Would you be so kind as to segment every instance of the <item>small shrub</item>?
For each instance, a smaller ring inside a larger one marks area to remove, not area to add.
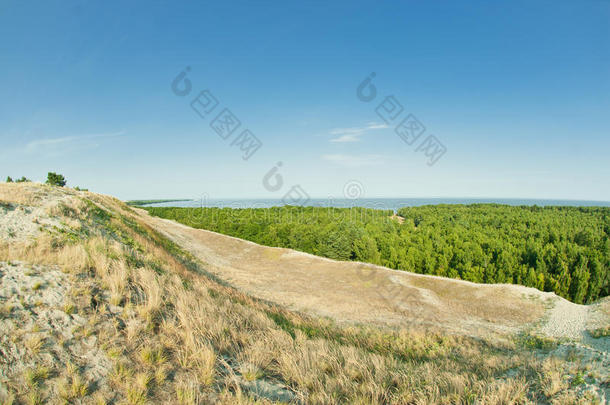
[[[66,181],[64,176],[53,172],[49,172],[47,176],[47,179],[46,184],[54,186],[57,186],[62,187],[66,185]]]
[[[519,341],[524,347],[529,349],[550,350],[554,349],[557,345],[556,341],[550,338],[534,335],[523,335],[525,336],[520,336]]]
[[[572,386],[579,386],[586,383],[583,375],[579,372],[573,379],[571,383]]]
[[[63,307],[64,312],[69,315],[73,314],[75,311],[75,306],[71,303],[65,303]]]
[[[597,339],[610,336],[610,326],[606,326],[606,327],[596,329],[589,332],[592,337]]]

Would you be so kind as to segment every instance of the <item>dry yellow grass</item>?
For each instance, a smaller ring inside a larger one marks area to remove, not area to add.
[[[45,380],[32,395],[23,388],[22,376],[7,376],[8,394],[20,400],[52,401],[57,394],[69,402],[87,398],[114,403],[220,403],[233,404],[286,402],[314,404],[429,404],[475,403],[498,404],[548,402],[566,403],[582,398],[576,388],[566,382],[564,359],[547,359],[514,343],[488,341],[430,330],[342,324],[289,311],[240,292],[208,276],[204,265],[156,232],[127,206],[110,197],[70,192],[69,198],[50,210],[53,215],[65,217],[65,222],[79,237],[71,237],[69,232],[42,232],[35,240],[20,244],[0,244],[0,260],[59,266],[70,277],[74,312],[89,321],[75,335],[75,339],[92,339],[104,350],[113,367],[94,384],[83,378],[74,363],[66,362]],[[30,185],[6,188],[0,185],[0,198],[19,204],[40,204],[48,187]],[[32,361],[42,364],[45,347],[31,341]]]

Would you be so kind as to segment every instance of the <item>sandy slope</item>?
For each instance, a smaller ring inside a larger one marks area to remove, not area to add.
[[[414,274],[361,263],[333,261],[288,249],[271,248],[208,231],[198,230],[170,221],[152,217],[142,210],[136,210],[143,220],[196,256],[220,279],[252,295],[301,311],[330,317],[340,322],[355,322],[440,328],[444,331],[476,336],[498,336],[523,331],[532,331],[569,341],[550,351],[534,351],[543,358],[558,356],[573,359],[566,363],[563,379],[585,370],[592,376],[576,389],[597,391],[603,403],[609,396],[610,338],[592,339],[585,330],[610,324],[610,298],[591,306],[576,305],[549,293],[514,285],[482,285],[456,280]],[[77,374],[100,394],[115,395],[112,387],[105,382],[113,366],[103,349],[110,336],[119,336],[116,329],[120,319],[133,319],[124,326],[130,331],[142,322],[134,318],[135,310],[110,305],[94,317],[84,317],[92,303],[89,295],[97,285],[77,286],[78,277],[71,277],[57,266],[39,266],[14,261],[0,263],[0,401],[11,396],[4,381],[21,381],[11,388],[23,385],[23,375],[41,364],[54,364],[45,395],[57,396],[67,377],[54,371],[67,369],[69,364],[78,364]],[[104,206],[109,200],[96,195],[32,184],[16,185],[0,185],[0,240],[10,253],[12,246],[31,241],[50,232],[55,234],[70,230],[69,225],[79,225],[75,219],[66,215],[75,199],[94,197],[97,204]],[[239,382],[242,388],[268,398],[284,386],[260,380],[254,383]],[[66,310],[66,303],[84,301],[75,314]],[[91,327],[90,320],[95,322],[95,332]]]
[[[610,312],[610,299],[602,305],[592,306],[576,305],[552,294],[516,285],[485,285],[444,278],[410,273],[362,263],[335,261],[287,249],[265,247],[251,242],[208,231],[194,229],[175,222],[150,216],[143,210],[137,210],[144,220],[207,264],[207,268],[221,279],[250,294],[294,309],[345,321],[432,326],[440,326],[446,330],[478,336],[496,332],[517,332],[521,330],[535,330],[548,336],[578,340],[586,337],[586,329],[607,325]],[[26,184],[29,193],[13,194],[11,186],[0,188],[0,199],[22,203],[27,206],[0,205],[0,239],[18,240],[33,237],[41,227],[62,226],[47,211],[60,202],[74,197],[77,193],[68,189],[56,190]]]
[[[335,261],[287,249],[264,247],[254,243],[208,231],[194,229],[172,221],[148,216],[144,210],[138,210],[148,223],[205,262],[211,272],[232,285],[258,297],[284,305],[292,309],[328,316],[341,321],[374,322],[393,324],[415,324],[427,326],[440,326],[444,329],[476,336],[533,329],[550,336],[581,340],[589,324],[589,307],[571,303],[552,294],[516,285],[485,285],[438,277],[409,273],[361,263]]]

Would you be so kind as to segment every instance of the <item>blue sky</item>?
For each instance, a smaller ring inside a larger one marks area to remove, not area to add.
[[[125,199],[208,196],[212,198],[280,198],[295,184],[314,197],[342,197],[345,183],[356,181],[363,186],[365,197],[500,197],[610,200],[610,1],[554,1],[390,2],[129,2],[47,1],[38,3],[0,2],[0,175],[44,180],[47,171],[63,172],[69,183]],[[376,113],[377,106],[390,94],[404,106],[404,115],[413,114],[427,129],[414,145],[408,145]],[[209,125],[222,108],[230,108],[242,125],[225,141]],[[192,110],[190,102],[205,88],[219,100],[218,108],[203,119]],[[247,161],[233,141],[243,129],[248,128],[263,144]],[[432,167],[418,145],[433,134],[447,150]],[[373,71],[377,97],[366,103],[356,97],[356,88]],[[170,83],[188,66],[192,92],[185,96],[173,94]],[[284,187],[270,192],[261,179],[279,162]]]

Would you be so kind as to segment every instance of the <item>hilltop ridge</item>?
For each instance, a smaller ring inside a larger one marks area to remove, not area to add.
[[[61,398],[66,402],[129,403],[451,403],[478,400],[484,403],[572,403],[606,399],[608,384],[608,338],[593,339],[586,331],[608,324],[608,300],[589,306],[574,305],[552,294],[514,285],[483,285],[397,271],[360,263],[334,261],[286,249],[271,248],[152,217],[109,196],[30,183],[26,184],[0,184],[0,286],[1,322],[0,397],[7,401],[40,403]]]

